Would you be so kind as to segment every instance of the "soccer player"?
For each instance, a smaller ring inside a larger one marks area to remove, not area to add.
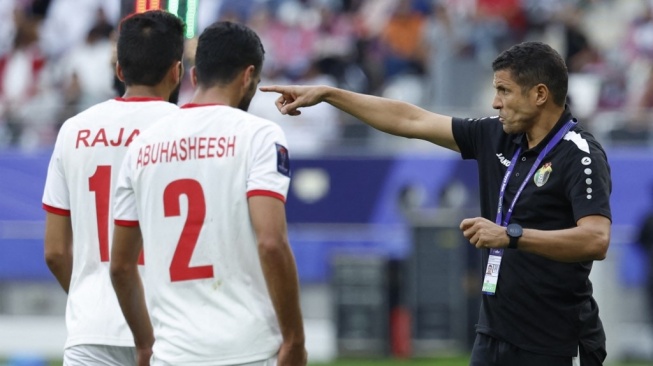
[[[68,295],[66,313],[67,337],[64,353],[64,365],[133,365],[136,361],[134,341],[122,314],[110,281],[109,268],[112,225],[112,196],[120,164],[128,147],[139,133],[161,117],[179,108],[167,101],[178,87],[182,73],[182,61],[184,25],[181,20],[172,14],[160,10],[130,16],[122,21],[117,45],[118,61],[116,65],[117,74],[127,87],[123,97],[100,103],[66,121],[59,132],[48,170],[42,206],[46,211],[45,258],[49,268]]]
[[[191,102],[158,122],[142,134],[129,148],[119,176],[116,193],[114,241],[112,249],[111,276],[121,307],[139,349],[139,365],[148,365],[147,350],[152,346],[151,365],[306,365],[306,358],[296,265],[288,243],[284,204],[290,181],[290,162],[284,134],[278,125],[246,112],[260,79],[264,50],[259,37],[246,26],[228,22],[218,22],[207,28],[199,37],[195,65],[190,74],[196,90]],[[136,262],[143,247],[145,255],[144,283],[140,278]]]

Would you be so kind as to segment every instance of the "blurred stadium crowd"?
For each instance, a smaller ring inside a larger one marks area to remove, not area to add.
[[[402,99],[433,110],[465,116],[491,113],[491,62],[500,51],[522,40],[543,40],[554,46],[565,58],[570,72],[570,103],[578,108],[574,112],[607,143],[648,144],[653,140],[653,119],[648,113],[653,107],[653,1],[642,0],[225,0],[198,0],[194,27],[197,32],[218,18],[247,23],[260,34],[266,47],[263,83],[308,83],[332,84],[352,90]],[[134,10],[134,0],[1,0],[0,5],[0,147],[36,148],[52,145],[59,127],[65,119],[94,104],[120,94],[122,87],[113,74],[115,30],[120,18]],[[274,96],[258,94],[249,111],[279,122],[286,131],[293,153],[301,155],[323,154],[336,148],[374,148],[377,136],[364,125],[356,123],[327,105],[321,105],[294,119],[279,115],[273,105]],[[187,72],[180,96],[180,104],[189,99],[192,91]],[[192,65],[195,39],[189,37],[186,55],[186,70]]]

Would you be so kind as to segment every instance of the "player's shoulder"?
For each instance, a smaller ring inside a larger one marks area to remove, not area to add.
[[[272,121],[262,117],[254,115],[250,113],[246,113],[246,115],[249,120],[255,126],[261,128],[276,130],[281,130],[281,128],[278,123]]]
[[[113,99],[111,99],[101,102],[89,107],[66,120],[63,125],[69,125],[86,121],[93,121],[97,120],[96,116],[105,114],[109,110],[114,106]]]
[[[107,102],[106,107],[111,110],[122,111],[137,118],[141,119],[146,116],[150,116],[153,120],[157,120],[162,117],[179,109],[178,105],[162,100],[146,100],[134,102],[126,101],[118,99],[115,99]]]
[[[285,141],[286,137],[284,131],[279,124],[276,123],[261,117],[254,116],[254,119],[251,127],[252,133],[253,138],[260,138],[264,140]]]
[[[139,135],[134,142],[149,139],[162,135],[168,135],[174,127],[179,125],[184,117],[182,114],[183,110],[173,104],[174,108],[165,113],[161,113],[157,115],[153,115],[151,122],[147,127],[141,130]]]
[[[64,121],[59,130],[59,137],[64,136],[69,132],[90,126],[94,124],[98,124],[105,119],[107,115],[111,115],[112,104],[113,106],[112,100],[108,100],[94,105],[80,112]]]
[[[246,126],[250,129],[254,131],[265,131],[274,132],[278,133],[282,131],[281,127],[276,123],[270,120],[239,109],[234,109],[235,111],[240,117],[239,119],[243,120]]]
[[[161,100],[155,100],[146,102],[134,103],[120,101],[117,99],[110,99],[96,104],[80,112],[76,115],[68,119],[64,124],[90,124],[94,123],[99,124],[115,119],[119,115],[132,112],[136,110],[142,110],[148,113],[163,115],[179,109],[177,105]]]
[[[218,119],[225,117],[247,130],[254,132],[259,131],[282,132],[281,127],[276,123],[238,108],[223,106],[215,106],[221,110],[222,116],[216,114]]]

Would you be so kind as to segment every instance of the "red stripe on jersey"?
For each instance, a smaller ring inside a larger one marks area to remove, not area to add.
[[[265,196],[275,198],[280,200],[285,203],[285,197],[282,195],[276,192],[265,190],[253,190],[247,192],[247,197],[249,198],[255,196]]]
[[[139,221],[127,220],[116,220],[118,219],[114,220],[114,224],[118,226],[134,227],[139,226]]]
[[[188,103],[183,105],[179,108],[185,109],[190,108],[202,107],[207,106],[212,106],[225,105],[221,103],[207,103],[203,104],[199,103]]]
[[[156,101],[163,101],[163,98],[157,97],[129,97],[125,98],[121,97],[116,97],[115,99],[116,101],[127,102],[135,102]]]
[[[50,213],[55,214],[62,216],[71,216],[71,214],[70,210],[63,209],[50,206],[44,203],[43,202],[42,207],[45,211],[46,211]]]

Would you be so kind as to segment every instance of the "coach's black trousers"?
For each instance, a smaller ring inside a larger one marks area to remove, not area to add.
[[[511,344],[484,334],[477,333],[471,357],[470,366],[572,366],[573,359],[569,357],[554,356],[537,354],[518,348]],[[580,344],[579,349],[580,366],[602,366],[607,354],[604,348],[600,348],[589,352]]]

